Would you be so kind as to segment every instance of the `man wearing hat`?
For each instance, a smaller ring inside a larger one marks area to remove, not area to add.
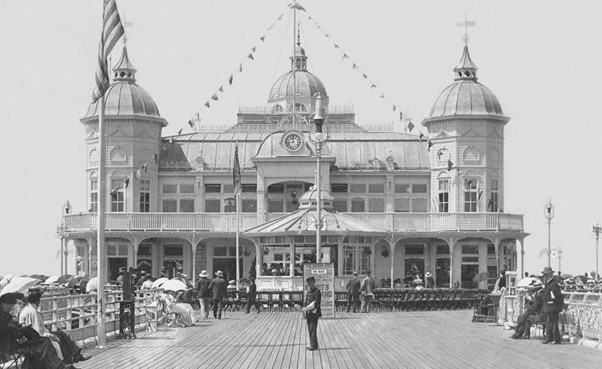
[[[348,291],[347,299],[347,303],[346,312],[349,313],[353,304],[353,313],[356,313],[360,306],[360,292],[361,282],[358,277],[358,272],[353,272],[353,277],[347,284],[347,293]]]
[[[223,306],[223,301],[226,296],[227,292],[227,284],[224,278],[224,273],[219,269],[215,274],[215,278],[210,282],[209,288],[212,292],[213,308],[213,315],[215,319],[221,319],[222,312]]]
[[[208,319],[209,315],[209,302],[211,298],[211,291],[210,287],[211,282],[208,278],[209,274],[206,270],[202,270],[199,275],[200,279],[196,283],[195,289],[200,306],[201,311],[201,315],[203,319]]]
[[[545,286],[542,297],[543,305],[542,311],[546,318],[546,339],[541,343],[546,344],[560,344],[561,340],[558,323],[559,315],[563,308],[564,302],[561,290],[558,283],[554,277],[554,273],[551,267],[545,267],[542,273]]]
[[[425,287],[428,288],[434,288],[435,284],[435,282],[430,272],[426,272],[425,275]]]
[[[525,297],[525,311],[521,314],[517,320],[517,325],[515,329],[515,333],[510,337],[514,339],[530,339],[530,328],[533,323],[541,321],[542,309],[542,303],[543,305],[542,296],[543,286],[540,280],[534,280],[528,287],[527,295]]]
[[[309,287],[305,300],[306,304],[302,309],[308,324],[308,331],[310,338],[310,345],[306,349],[310,351],[318,350],[319,348],[317,336],[317,331],[318,321],[321,316],[321,291],[315,286],[315,277],[309,277],[305,280]]]

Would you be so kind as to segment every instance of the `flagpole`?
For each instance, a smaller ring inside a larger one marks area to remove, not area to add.
[[[97,276],[98,280],[97,301],[97,328],[98,346],[104,347],[106,343],[105,318],[106,298],[105,290],[107,262],[106,257],[105,234],[106,187],[105,179],[106,175],[106,157],[105,134],[104,119],[105,121],[105,96],[100,96],[100,108],[98,125],[99,147],[99,174],[98,182],[99,186],[98,191],[99,195],[98,204],[97,249]]]
[[[292,116],[292,126],[294,130],[296,128],[295,124],[296,118],[295,116],[296,112],[296,61],[297,52],[295,40],[297,23],[296,22],[296,9],[293,9],[294,20],[293,23],[293,60],[292,64],[293,74],[293,83]]]
[[[237,191],[235,195],[236,207],[236,286],[237,290],[239,289],[240,273],[240,259],[239,261],[240,254],[239,245],[240,223],[240,208],[239,210],[240,191]]]

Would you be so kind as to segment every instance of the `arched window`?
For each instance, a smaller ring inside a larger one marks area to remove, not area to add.
[[[274,113],[278,113],[283,112],[283,107],[281,105],[277,104],[273,106],[272,111]]]
[[[306,112],[307,110],[306,111],[306,107],[305,105],[300,103],[296,103],[295,107],[297,108],[295,110],[299,112]]]

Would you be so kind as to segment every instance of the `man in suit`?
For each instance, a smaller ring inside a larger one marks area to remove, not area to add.
[[[213,315],[215,319],[221,319],[222,312],[223,306],[223,301],[226,296],[227,292],[227,285],[222,271],[220,269],[215,273],[216,277],[210,282],[209,288],[212,292],[213,308]]]
[[[307,321],[308,327],[308,331],[310,338],[310,346],[307,347],[307,350],[312,351],[319,349],[317,334],[318,321],[321,316],[321,291],[315,286],[315,277],[310,277],[305,280],[309,287],[305,300],[306,304],[302,309]]]
[[[358,277],[358,272],[354,272],[353,277],[347,284],[347,303],[346,312],[349,313],[351,309],[351,306],[353,306],[353,313],[356,313],[360,306],[360,302],[359,298],[360,296],[360,292],[361,282]]]
[[[542,273],[545,286],[542,297],[543,305],[542,310],[546,317],[546,339],[541,343],[546,344],[560,344],[561,340],[558,323],[559,317],[559,313],[562,311],[564,303],[562,293],[557,281],[554,277],[554,273],[551,267],[545,267]]]
[[[543,303],[542,298],[543,284],[539,281],[537,281],[528,286],[529,290],[525,299],[525,309],[524,313],[520,315],[517,321],[517,325],[515,329],[515,333],[510,337],[514,339],[530,339],[530,328],[533,323],[539,321]]]
[[[258,314],[260,311],[260,304],[256,299],[257,291],[257,287],[255,282],[255,278],[251,277],[250,280],[250,284],[248,288],[247,297],[246,314],[249,314],[251,306],[254,305]]]
[[[360,289],[363,297],[361,309],[361,313],[368,313],[371,309],[371,304],[374,298],[373,290],[375,289],[375,281],[371,277],[371,272],[367,271],[364,279],[362,280]]]
[[[201,315],[203,319],[208,319],[209,315],[209,301],[212,295],[209,287],[211,282],[208,278],[209,274],[206,270],[202,270],[199,276],[200,278],[197,282],[195,288],[201,311]]]

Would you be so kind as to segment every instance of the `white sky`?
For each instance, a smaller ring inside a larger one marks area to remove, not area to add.
[[[547,226],[542,211],[548,198],[552,198],[556,211],[552,227],[552,248],[563,248],[562,271],[574,274],[595,269],[595,243],[591,230],[592,222],[602,218],[602,199],[599,187],[600,153],[595,149],[602,136],[599,111],[602,104],[602,26],[598,20],[602,10],[601,1],[407,1],[303,0],[306,9],[392,101],[419,123],[426,116],[439,93],[453,80],[452,69],[461,56],[463,29],[455,27],[465,14],[478,25],[470,30],[470,54],[479,68],[478,79],[498,96],[506,115],[512,117],[505,130],[505,213],[524,214],[526,232],[526,271],[539,273],[548,260],[537,256],[547,245]],[[55,257],[60,241],[55,235],[63,203],[69,198],[75,212],[85,211],[85,157],[84,128],[79,122],[91,99],[101,25],[101,0],[26,1],[4,0],[0,2],[0,116],[5,144],[0,147],[2,183],[0,274],[59,273],[59,259]],[[175,134],[188,120],[243,61],[245,67],[210,110],[202,109],[203,124],[235,124],[238,105],[264,105],[272,83],[289,68],[291,20],[288,12],[262,43],[258,40],[284,9],[289,0],[217,1],[117,0],[121,14],[136,26],[128,28],[130,58],[138,70],[136,81],[152,95],[169,124],[163,135]],[[384,103],[334,47],[301,13],[302,42],[309,56],[309,69],[323,81],[333,104],[354,104],[358,124],[390,123],[394,119],[390,103]],[[254,62],[245,57],[254,45],[258,47]]]

